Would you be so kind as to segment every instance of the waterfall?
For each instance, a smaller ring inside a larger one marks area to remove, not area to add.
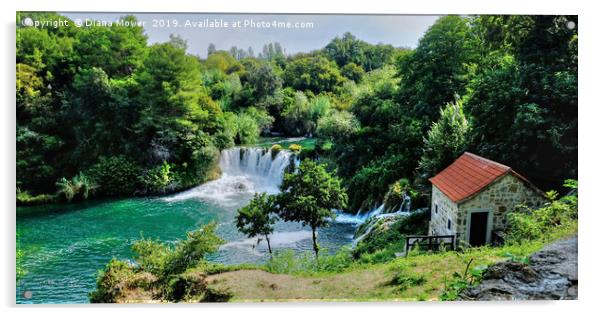
[[[232,207],[238,207],[247,203],[256,192],[266,192],[270,194],[275,194],[279,192],[279,186],[282,181],[285,170],[291,165],[292,153],[283,149],[273,156],[271,150],[260,148],[235,147],[223,150],[220,155],[219,166],[222,173],[219,178],[184,192],[165,198],[166,201],[177,201],[195,198],[215,203],[221,206]]]
[[[365,222],[369,219],[382,213],[385,207],[383,203],[381,205],[363,214],[359,212],[354,215],[340,211],[337,214],[335,221],[341,223],[346,223],[359,225]]]
[[[285,170],[290,166],[292,153],[289,151],[283,150],[279,151],[277,155],[273,157],[271,150],[260,148],[245,148],[238,147],[224,150],[223,150],[220,156],[219,165],[223,175],[230,176],[240,176],[240,175],[258,178],[266,183],[266,184],[276,188],[280,185]]]

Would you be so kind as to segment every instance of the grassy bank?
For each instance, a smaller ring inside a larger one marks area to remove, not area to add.
[[[555,239],[548,239],[501,247],[486,247],[474,248],[459,252],[454,252],[411,254],[407,257],[401,257],[386,263],[379,264],[361,263],[354,263],[342,272],[318,271],[307,270],[284,274],[269,273],[264,269],[246,269],[210,275],[207,282],[232,294],[231,301],[286,301],[309,300],[348,301],[403,301],[438,300],[455,271],[461,273],[466,269],[467,264],[472,261],[471,267],[486,266],[500,261],[527,257]],[[571,235],[571,230],[554,235],[554,238],[562,238]]]

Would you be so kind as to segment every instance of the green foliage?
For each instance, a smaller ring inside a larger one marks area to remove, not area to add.
[[[391,185],[384,198],[383,204],[385,205],[385,210],[398,210],[405,202],[405,198],[407,197],[414,201],[418,197],[418,193],[415,189],[411,187],[410,182],[407,178],[402,178]]]
[[[445,287],[443,291],[439,297],[442,301],[452,301],[456,300],[461,292],[467,288],[475,285],[481,282],[483,274],[487,267],[483,265],[472,268],[469,268],[473,261],[472,257],[467,264],[464,273],[454,272],[451,280],[446,280]]]
[[[269,196],[265,193],[260,194],[256,193],[253,199],[246,206],[239,209],[236,218],[236,226],[240,232],[245,233],[249,238],[258,237],[264,237],[267,243],[270,255],[272,252],[269,236],[273,231],[273,226],[276,221],[274,214],[276,210],[275,196]],[[258,244],[261,239],[258,238]]]
[[[358,82],[361,80],[365,73],[363,69],[359,66],[352,62],[351,62],[342,67],[341,70],[341,74],[345,77],[356,82]]]
[[[342,272],[352,266],[354,262],[350,254],[350,248],[343,248],[333,254],[320,256],[317,261],[313,258],[312,254],[308,252],[302,253],[296,253],[288,248],[288,250],[276,251],[272,258],[264,265],[267,272],[278,274],[310,275],[322,272],[330,272],[337,273]]]
[[[475,23],[479,36],[487,48],[488,56],[476,78],[470,82],[468,95],[465,105],[466,112],[473,117],[473,151],[488,157],[496,157],[497,161],[510,165],[541,187],[559,187],[564,179],[577,177],[577,53],[575,45],[577,41],[577,30],[567,28],[566,23],[570,20],[577,24],[578,16],[512,16],[502,17],[484,16],[476,19]]]
[[[156,240],[142,238],[134,243],[131,248],[134,254],[133,258],[141,270],[145,271],[157,276],[161,276],[164,275],[165,267],[169,255],[171,254],[172,250],[167,244],[164,244]]]
[[[260,134],[260,127],[255,120],[250,114],[244,112],[238,114],[236,125],[237,134],[236,135],[236,143],[243,144],[251,144],[257,142]]]
[[[449,165],[456,159],[466,150],[469,143],[470,124],[463,112],[462,101],[458,100],[454,103],[449,103],[443,108],[441,108],[439,120],[435,123],[433,123],[424,141],[424,147],[418,168],[419,175],[424,179],[432,177]]]
[[[325,54],[331,59],[335,61],[340,67],[351,64],[362,66],[363,70],[368,71],[383,67],[385,65],[392,62],[396,50],[393,46],[384,44],[372,45],[364,41],[358,39],[348,31],[341,38],[337,37],[330,42],[324,49]],[[353,80],[355,79],[348,77]]]
[[[241,75],[242,89],[238,94],[237,103],[241,106],[255,106],[271,113],[277,114],[280,110],[279,105],[281,101],[280,89],[282,88],[282,80],[272,64],[266,62],[258,64],[250,62],[245,62],[245,72]]]
[[[270,148],[270,152],[273,160],[274,159],[282,149],[282,146],[279,144],[275,144]]]
[[[118,77],[130,75],[138,68],[142,65],[142,60],[145,54],[147,42],[147,37],[142,26],[132,26],[115,23],[108,27],[88,27],[79,29],[75,39],[77,44],[75,47],[75,62],[82,68],[102,67],[109,76],[114,76]],[[136,25],[138,22],[134,16],[124,16],[120,20]]]
[[[332,112],[332,105],[330,99],[325,95],[321,95],[314,97],[309,100],[305,94],[299,91],[294,94],[294,100],[287,105],[282,114],[284,121],[284,128],[289,134],[297,136],[307,135],[311,135],[316,131],[317,125],[320,119],[328,115]]]
[[[297,221],[312,228],[312,236],[314,251],[317,259],[319,250],[318,244],[316,238],[316,229],[328,225],[331,219],[335,217],[334,209],[342,209],[346,207],[347,201],[347,195],[341,184],[341,180],[331,173],[326,170],[324,165],[319,164],[313,161],[306,159],[300,165],[297,171],[293,173],[285,173],[281,188],[281,192],[277,197],[278,208],[277,213],[284,221]]]
[[[552,192],[547,196],[551,198],[549,202],[541,208],[536,209],[532,209],[522,205],[518,210],[508,214],[508,220],[509,224],[507,241],[511,243],[521,243],[527,241],[540,239],[549,235],[551,231],[560,230],[571,230],[575,228],[577,224],[578,212],[578,203],[576,195],[569,195],[556,200],[557,192]],[[565,186],[573,189],[577,188],[577,180],[567,180]]]
[[[184,300],[187,301],[204,295],[207,289],[207,283],[205,275],[197,272],[198,273],[185,273],[175,276],[169,280],[166,289],[165,298],[170,301],[177,302]]]
[[[316,135],[321,138],[332,140],[339,138],[348,138],[355,134],[359,129],[359,123],[352,113],[345,111],[335,111],[330,111],[330,114],[320,118],[317,123]]]
[[[336,64],[324,57],[303,57],[290,61],[287,65],[283,75],[284,82],[289,86],[297,90],[303,91],[308,90],[317,93],[328,91],[332,91],[344,81]]]
[[[305,94],[299,91],[293,93],[292,99],[285,108],[283,114],[285,130],[291,135],[298,136],[307,134],[312,129],[311,114],[309,103]]]
[[[205,274],[201,269],[207,264],[204,259],[207,254],[215,252],[224,241],[215,232],[217,225],[213,222],[193,231],[187,232],[185,240],[179,240],[174,243],[163,243],[150,239],[143,238],[135,242],[132,247],[134,255],[135,265],[113,259],[99,274],[97,281],[97,289],[89,295],[91,302],[115,302],[124,296],[124,291],[128,289],[134,289],[138,287],[158,293],[161,298],[173,301],[178,301],[184,299],[202,299],[206,292]],[[146,275],[150,275],[144,283],[136,282],[136,278],[142,278]],[[218,292],[209,295],[213,297],[221,297]]]
[[[463,95],[466,90],[466,86],[474,71],[474,65],[478,60],[478,42],[472,35],[468,19],[463,17],[450,15],[439,18],[426,32],[420,40],[416,49],[400,58],[397,63],[401,79],[400,95],[402,104],[407,104],[413,115],[417,117],[425,117],[428,122],[437,119],[439,108],[450,102],[454,101],[455,95]]]
[[[205,255],[217,251],[220,245],[224,243],[223,239],[216,235],[217,223],[210,223],[195,231],[187,232],[187,238],[178,242],[167,257],[163,274],[166,275],[178,274],[183,272],[187,269],[195,266],[202,262]]]
[[[101,157],[98,162],[91,166],[87,172],[94,183],[98,184],[98,191],[107,196],[115,196],[133,194],[137,187],[139,187],[139,177],[141,174],[141,169],[136,163],[123,156],[116,156],[112,157]]]
[[[266,110],[260,109],[253,107],[249,107],[243,110],[242,110],[235,116],[229,113],[226,113],[226,133],[231,136],[236,143],[241,144],[253,144],[257,142],[260,136],[262,131],[270,129],[275,119],[269,115]]]
[[[124,297],[124,291],[126,290],[128,282],[134,277],[134,267],[125,262],[117,260],[113,258],[103,270],[99,271],[99,274],[97,278],[96,290],[90,293],[89,298],[91,303],[116,303],[120,299]]]
[[[294,153],[297,154],[301,151],[302,147],[301,145],[297,144],[292,144],[290,145],[289,145],[288,149]]]
[[[28,191],[24,191],[17,187],[16,197],[17,201],[17,206],[25,206],[43,204],[51,203],[57,200],[57,196],[49,194],[43,194],[32,196]]]
[[[142,180],[144,186],[148,192],[166,192],[167,187],[174,181],[174,175],[172,171],[172,166],[164,160],[163,163],[147,170]]]
[[[67,201],[71,201],[75,199],[79,199],[86,200],[89,196],[97,187],[86,175],[81,172],[70,180],[65,179],[67,178],[62,178],[56,183],[57,187],[57,195],[63,198]]]

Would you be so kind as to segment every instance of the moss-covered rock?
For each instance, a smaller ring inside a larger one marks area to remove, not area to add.
[[[270,149],[271,155],[273,160],[278,154],[279,153],[283,150],[282,146],[278,144],[274,144]]]

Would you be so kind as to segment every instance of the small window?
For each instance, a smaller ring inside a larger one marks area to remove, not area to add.
[[[447,226],[448,229],[451,229],[451,220],[448,219]]]
[[[437,215],[438,211],[438,206],[439,205],[435,204],[435,212]]]

